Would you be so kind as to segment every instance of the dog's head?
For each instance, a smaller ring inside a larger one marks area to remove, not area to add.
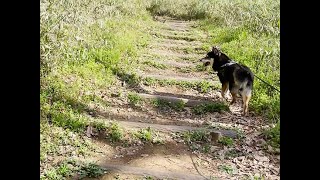
[[[208,52],[204,58],[200,59],[200,62],[202,62],[204,66],[208,66],[213,63],[214,63],[214,60],[219,58],[221,54],[221,50],[218,48],[220,47],[214,46],[210,52]]]

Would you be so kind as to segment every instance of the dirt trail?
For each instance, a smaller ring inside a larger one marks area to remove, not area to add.
[[[96,158],[98,164],[108,169],[111,172],[100,179],[141,179],[149,176],[160,179],[208,179],[212,178],[223,179],[241,179],[247,177],[251,178],[263,175],[265,179],[279,179],[279,155],[266,152],[261,134],[261,128],[264,124],[264,119],[251,113],[249,117],[241,117],[241,103],[237,102],[230,107],[231,112],[217,112],[195,115],[192,111],[192,103],[182,111],[176,111],[169,109],[159,109],[143,103],[139,108],[134,108],[122,101],[115,98],[109,100],[114,104],[104,112],[96,115],[101,117],[118,121],[126,129],[150,127],[160,131],[168,137],[164,144],[143,144],[130,147],[116,146],[112,156],[105,154]],[[152,66],[136,71],[141,72],[142,78],[151,77],[162,80],[191,81],[200,81],[205,79],[214,84],[218,83],[216,75],[206,71],[200,72],[182,72],[178,69],[194,66],[198,63],[197,59],[205,55],[191,52],[185,54],[181,49],[185,48],[198,49],[201,45],[201,41],[205,34],[192,34],[193,22],[176,20],[169,18],[158,17],[159,23],[163,23],[163,28],[157,31],[156,40],[149,46],[150,50],[148,54],[144,54],[142,59],[150,60],[167,65],[170,64],[167,69],[158,69]],[[228,128],[229,130],[222,130],[224,135],[237,134],[240,129],[244,138],[240,140],[234,139],[234,145],[230,147],[212,143],[207,152],[191,149],[186,143],[170,138],[172,131],[182,131],[205,127],[209,125]],[[215,90],[205,93],[192,89],[183,89],[175,85],[171,86],[147,85],[141,83],[138,88],[132,89],[146,97],[156,97],[161,96],[168,100],[182,98],[186,101],[194,102],[197,106],[200,102],[218,101],[220,90]],[[147,58],[155,55],[164,61],[154,58]],[[115,88],[116,92],[123,91]],[[196,38],[187,39],[191,36]]]

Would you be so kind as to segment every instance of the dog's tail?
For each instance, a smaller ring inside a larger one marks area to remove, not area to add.
[[[240,86],[239,90],[241,95],[251,96],[252,88],[253,90],[253,85],[254,77],[252,73],[249,73],[251,74],[247,74],[249,75],[240,85]]]

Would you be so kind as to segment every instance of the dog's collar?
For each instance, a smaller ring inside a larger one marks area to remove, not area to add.
[[[234,61],[230,61],[230,62],[225,64],[219,67],[221,68],[219,69],[232,65],[237,63]]]

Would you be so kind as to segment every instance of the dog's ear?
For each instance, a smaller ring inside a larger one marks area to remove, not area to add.
[[[221,51],[220,50],[220,47],[218,46],[213,46],[212,49],[212,51],[217,50]]]
[[[213,46],[212,51],[215,55],[220,56],[221,52],[218,46]]]

